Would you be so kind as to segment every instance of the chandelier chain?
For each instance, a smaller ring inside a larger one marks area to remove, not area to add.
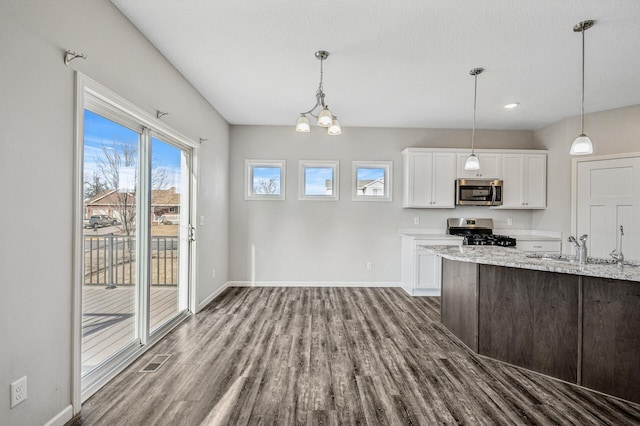
[[[323,65],[324,59],[320,57],[320,80],[317,92],[316,93],[316,98],[317,98],[320,105],[324,107],[324,102],[323,81]]]
[[[581,111],[581,134],[584,134],[584,104],[585,82],[585,34],[586,28],[583,28],[582,32],[582,88]]]
[[[474,152],[475,130],[476,116],[477,94],[477,72],[474,76],[474,97],[473,112],[473,116],[472,137],[472,155]]]

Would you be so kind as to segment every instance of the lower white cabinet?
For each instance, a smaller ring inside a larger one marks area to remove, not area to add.
[[[402,236],[402,251],[401,255],[402,261],[401,276],[403,289],[412,296],[440,296],[441,292],[441,283],[442,259],[425,248],[426,246],[458,245],[462,244],[462,239],[454,238],[444,238],[440,240],[432,238],[422,239],[415,237]]]

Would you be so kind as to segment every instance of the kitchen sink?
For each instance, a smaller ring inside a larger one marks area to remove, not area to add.
[[[530,253],[525,255],[527,256],[525,257],[544,260],[550,260],[568,262],[575,262],[576,260],[575,256],[565,255],[561,254],[539,253]]]
[[[612,265],[616,265],[617,261],[613,259],[593,258],[588,258],[588,259],[587,263],[594,264]],[[640,267],[640,263],[639,263],[635,261],[625,261],[623,264],[624,267]]]
[[[576,263],[576,257],[571,255],[560,254],[542,253],[528,253],[525,257],[546,260],[551,260],[572,263]],[[588,257],[586,264],[614,265],[618,262],[614,259],[598,258]],[[640,262],[632,261],[625,261],[623,266],[635,268],[640,267]]]

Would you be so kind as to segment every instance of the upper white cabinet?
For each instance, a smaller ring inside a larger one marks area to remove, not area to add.
[[[404,162],[403,175],[403,208],[455,208],[455,200],[456,158],[456,153],[433,150],[415,149],[408,148],[402,152]]]
[[[503,205],[497,208],[522,209],[542,209],[546,208],[546,176],[547,154],[519,153],[503,153],[503,168],[502,172],[503,188]]]
[[[470,153],[457,153],[457,178],[474,179],[502,179],[502,159],[503,155],[500,153],[487,153],[475,152],[480,162],[480,170],[465,170],[464,167],[465,162]]]

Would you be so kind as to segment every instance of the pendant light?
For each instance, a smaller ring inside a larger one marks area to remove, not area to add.
[[[581,133],[573,142],[570,149],[570,155],[585,155],[593,153],[593,147],[592,142],[588,136],[584,132],[584,106],[585,56],[585,32],[594,25],[595,21],[593,20],[588,20],[578,23],[573,28],[573,32],[582,32],[582,83],[581,118]]]
[[[320,62],[320,81],[319,86],[316,92],[316,104],[308,111],[301,113],[296,125],[296,131],[298,132],[305,133],[310,132],[310,124],[308,116],[309,115],[317,119],[317,126],[327,128],[327,134],[333,136],[341,134],[341,126],[336,116],[332,114],[328,107],[324,102],[325,94],[323,90],[323,62],[330,54],[326,51],[315,51],[315,56]],[[321,108],[319,113],[315,115],[314,110]]]
[[[467,170],[480,170],[480,163],[478,157],[474,154],[475,131],[476,112],[477,98],[477,76],[485,70],[482,68],[474,68],[468,73],[474,77],[474,92],[473,115],[473,124],[472,133],[471,150],[471,154],[467,158],[465,162],[464,169]]]

